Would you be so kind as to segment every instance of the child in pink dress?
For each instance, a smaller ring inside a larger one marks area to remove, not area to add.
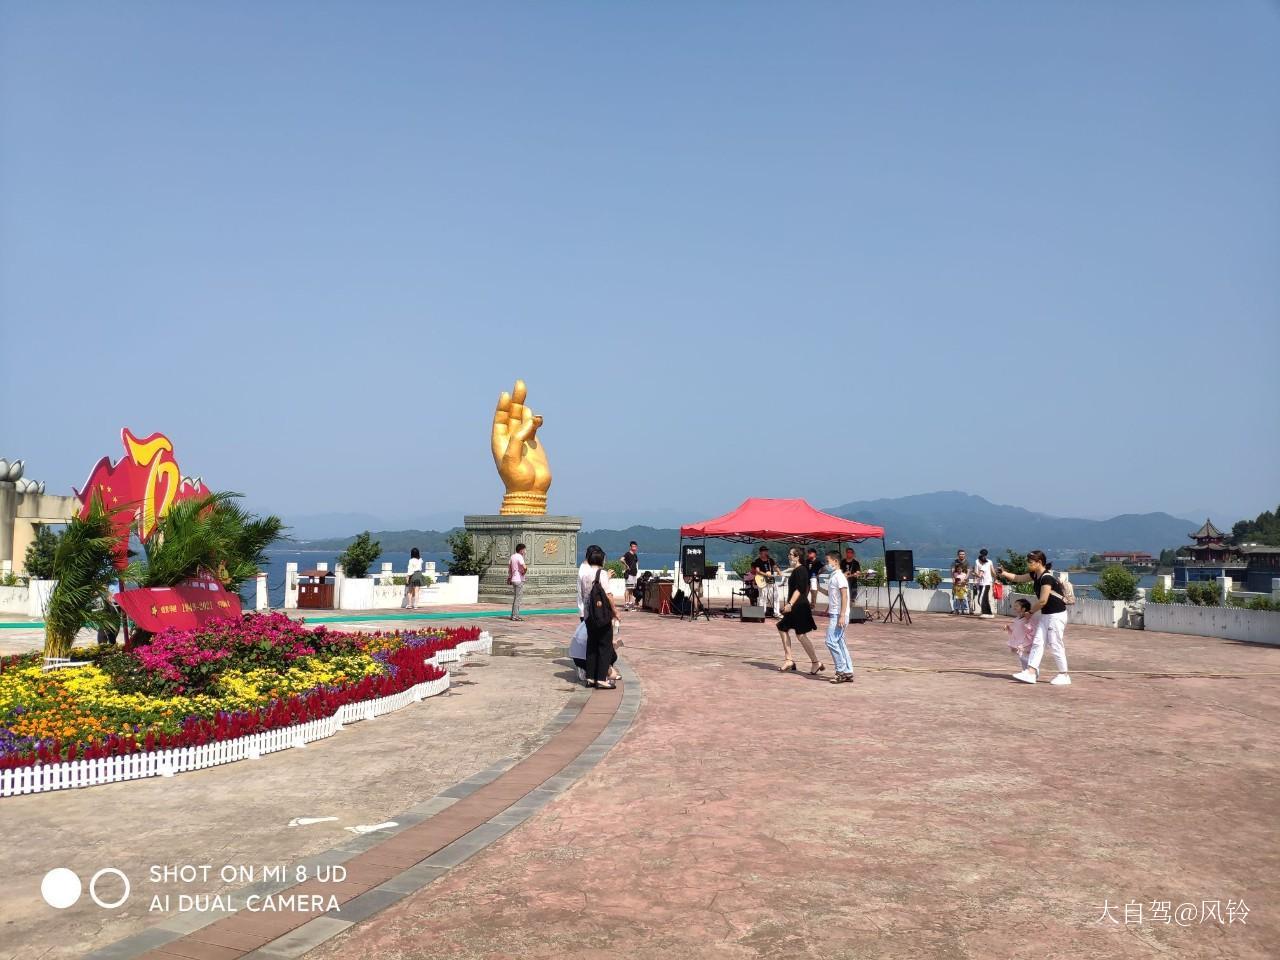
[[[1015,601],[1016,614],[1014,618],[1006,628],[1008,635],[1008,647],[1018,655],[1024,669],[1027,667],[1028,658],[1035,632],[1035,619],[1031,612],[1031,603],[1027,600],[1021,598]]]

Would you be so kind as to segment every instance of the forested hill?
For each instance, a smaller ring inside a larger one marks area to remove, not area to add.
[[[1187,535],[1204,522],[1178,518],[1162,512],[1122,515],[1103,520],[1057,517],[1013,506],[995,504],[975,495],[951,491],[851,503],[827,509],[836,515],[884,526],[890,546],[909,547],[924,555],[947,554],[957,547],[1024,550],[1036,547],[1048,550],[1076,550],[1094,553],[1109,550],[1143,550],[1153,553],[1188,543]],[[611,557],[625,550],[630,540],[637,540],[643,553],[675,553],[679,539],[678,529],[639,525],[620,529],[584,530],[579,536],[580,547],[597,542]],[[415,546],[425,552],[448,552],[447,531],[423,530],[373,531],[384,552],[406,552]],[[308,548],[341,550],[350,542],[350,537],[303,541]],[[1270,533],[1270,524],[1263,523],[1257,540]],[[1227,517],[1219,525],[1226,528]]]

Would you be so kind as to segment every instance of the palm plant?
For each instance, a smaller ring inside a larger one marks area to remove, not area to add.
[[[212,511],[212,522],[220,528],[220,538],[225,547],[222,562],[217,572],[224,585],[231,591],[238,591],[243,584],[253,579],[267,563],[266,549],[282,537],[285,529],[280,517],[273,515],[259,517],[245,510],[238,504],[227,500]]]
[[[113,526],[112,518],[99,496],[94,495],[87,518],[71,518],[59,540],[53,562],[53,574],[57,581],[50,595],[45,613],[46,635],[44,653],[45,657],[67,657],[79,629],[87,624],[114,635],[119,627],[118,611],[110,601],[110,586],[118,574],[115,564],[120,538]]]
[[[221,492],[202,497],[175,502],[158,522],[154,533],[143,546],[144,559],[129,566],[127,578],[143,587],[174,586],[205,571],[216,576],[229,590],[237,591],[242,584],[256,575],[266,561],[265,548],[282,536],[284,525],[277,516],[257,517],[238,505],[239,493]]]

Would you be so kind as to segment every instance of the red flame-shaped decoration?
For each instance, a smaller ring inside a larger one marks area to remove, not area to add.
[[[105,506],[112,513],[115,530],[121,539],[116,564],[122,569],[127,563],[127,547],[130,528],[136,523],[140,539],[147,540],[154,532],[157,522],[177,500],[208,496],[210,492],[199,479],[183,478],[173,454],[173,443],[160,432],[140,440],[126,427],[120,433],[126,456],[114,464],[105,456],[95,465],[83,487],[75,492],[82,504],[80,517],[87,517],[94,495],[100,495]]]

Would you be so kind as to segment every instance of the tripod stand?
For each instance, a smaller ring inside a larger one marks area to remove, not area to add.
[[[903,581],[899,580],[897,597],[892,596],[892,592],[886,582],[886,592],[890,598],[889,606],[883,617],[883,622],[887,623],[893,621],[896,615],[898,622],[912,623],[910,613],[906,606],[903,594]]]
[[[688,611],[690,622],[695,622],[700,615],[710,622],[711,616],[703,601],[702,590],[702,578],[695,574],[685,578],[690,587]],[[682,611],[680,619],[684,619],[685,615]]]

